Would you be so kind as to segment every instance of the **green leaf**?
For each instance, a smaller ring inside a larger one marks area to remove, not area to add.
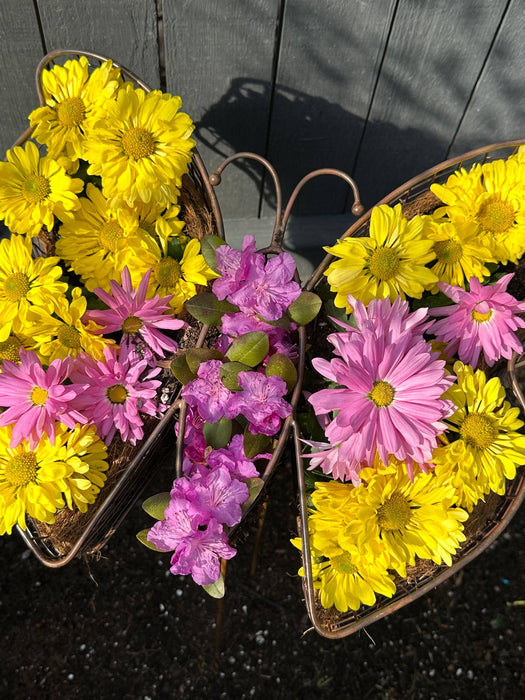
[[[286,383],[288,392],[292,391],[297,382],[297,371],[295,366],[288,356],[283,353],[276,353],[269,358],[265,371],[267,377],[276,375],[281,377]]]
[[[191,372],[197,374],[197,372],[201,363],[211,360],[223,360],[224,358],[223,354],[219,351],[211,348],[189,348],[186,353],[186,358],[187,364]]]
[[[188,312],[199,321],[210,326],[220,326],[221,319],[223,314],[238,311],[238,307],[225,300],[220,300],[211,292],[204,292],[194,296],[186,301],[185,305]]]
[[[249,366],[240,362],[225,362],[220,369],[220,378],[225,387],[231,391],[236,392],[242,390],[238,383],[238,374],[242,371],[250,371],[251,369]]]
[[[151,528],[145,528],[136,534],[137,539],[144,545],[149,548],[155,551],[159,552],[163,552],[166,550],[161,550],[156,547],[153,543],[147,540],[147,536]]]
[[[224,417],[215,423],[205,422],[203,426],[203,433],[206,440],[206,444],[211,446],[214,449],[219,449],[225,447],[230,440],[232,433],[232,421]]]
[[[247,513],[259,495],[261,491],[264,486],[264,482],[261,478],[257,477],[253,477],[245,480],[245,482],[249,489],[249,496],[247,500],[242,505],[242,511],[243,515]]]
[[[253,331],[242,335],[234,340],[231,345],[226,354],[229,360],[241,362],[251,367],[254,367],[262,362],[268,353],[269,349],[269,340],[267,334],[262,331]]]
[[[243,437],[243,446],[245,454],[248,459],[253,459],[258,455],[265,452],[271,452],[271,437],[261,434],[253,435],[247,428]]]
[[[225,591],[225,587],[224,578],[222,574],[221,574],[216,582],[202,587],[211,597],[219,599],[224,597]]]
[[[411,299],[411,309],[416,310],[420,308],[435,308],[450,305],[454,303],[452,299],[440,291],[439,293],[433,295],[424,293],[420,299]]]
[[[318,314],[322,304],[322,300],[317,294],[307,291],[303,291],[297,300],[291,303],[288,309],[288,315],[293,321],[300,325],[305,325],[312,321]]]
[[[301,412],[297,413],[297,421],[299,425],[301,433],[306,439],[317,441],[326,441],[326,437],[322,428],[318,420],[312,410],[307,412]]]
[[[170,501],[170,492],[161,492],[150,497],[143,502],[142,507],[144,511],[157,520],[165,520],[165,511]]]
[[[354,326],[356,325],[352,314],[348,315],[347,314],[344,308],[337,307],[335,306],[333,298],[331,298],[324,302],[324,306],[323,311],[326,316],[329,320],[331,324],[335,326],[339,331],[341,328],[338,324],[333,321],[334,318],[343,322],[344,323]]]
[[[216,249],[221,246],[226,244],[224,239],[216,235],[205,235],[201,241],[201,252],[208,266],[216,272],[218,272],[215,253]]]
[[[176,238],[172,238],[168,241],[167,250],[167,256],[179,261],[183,258],[183,249],[180,241]]]
[[[171,362],[170,367],[173,374],[178,381],[185,385],[197,378],[197,375],[190,370],[185,354],[175,357]]]

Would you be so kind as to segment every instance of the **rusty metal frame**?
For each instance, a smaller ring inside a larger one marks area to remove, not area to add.
[[[381,596],[374,606],[354,612],[340,613],[335,622],[328,622],[323,617],[319,600],[314,589],[308,527],[308,503],[304,476],[303,453],[300,430],[295,421],[293,426],[295,457],[299,495],[299,507],[298,526],[302,544],[303,588],[308,615],[316,632],[326,638],[339,639],[350,635],[398,610],[429,592],[453,575],[489,547],[507,526],[525,498],[525,472],[522,466],[515,479],[510,482],[494,513],[484,526],[458,553],[452,566],[441,565],[432,575],[427,575],[414,584],[397,584],[402,588],[390,599]],[[408,181],[381,200],[378,204],[407,204],[415,200],[435,182],[441,182],[460,167],[469,167],[475,163],[483,163],[494,158],[508,156],[525,143],[523,139],[497,143],[471,151],[446,161]],[[525,364],[525,352],[518,360],[516,353],[508,363],[507,370],[515,398],[525,413],[525,395],[516,376],[515,369],[518,363]],[[370,209],[340,237],[367,234],[372,209]],[[327,255],[305,284],[305,289],[311,290],[315,288],[334,256]]]

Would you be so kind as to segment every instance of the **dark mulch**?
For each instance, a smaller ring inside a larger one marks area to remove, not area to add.
[[[310,631],[298,576],[299,555],[288,542],[296,527],[295,495],[291,467],[284,463],[270,484],[268,508],[255,575],[249,575],[257,523],[248,526],[237,557],[228,563],[227,594],[222,604],[221,649],[216,652],[218,604],[188,579],[167,574],[168,558],[146,549],[135,540],[134,533],[150,524],[138,503],[104,550],[102,558],[88,564],[79,559],[59,571],[46,569],[27,551],[18,535],[0,541],[1,576],[0,581],[1,658],[0,697],[9,699],[86,698],[152,699],[157,698],[304,698],[409,699],[438,700],[482,698],[501,700],[523,697],[525,678],[523,647],[525,627],[524,509],[513,520],[507,530],[490,549],[431,594],[363,631],[339,641],[329,641]]]

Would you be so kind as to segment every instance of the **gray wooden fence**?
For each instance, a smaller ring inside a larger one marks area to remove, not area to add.
[[[198,147],[210,171],[231,152],[249,149],[269,158],[278,170],[286,194],[307,171],[323,166],[337,167],[356,176],[366,207],[412,176],[447,157],[485,144],[525,136],[525,2],[519,0],[214,0],[0,0],[0,146],[2,155],[27,125],[27,115],[37,104],[33,75],[39,59],[49,50],[60,48],[91,50],[115,59],[154,86],[182,96],[184,108],[196,122]],[[245,162],[231,167],[218,194],[226,219],[272,215],[273,194],[259,167]],[[311,185],[298,203],[298,213],[305,215],[345,214],[349,208],[347,185],[325,178]]]

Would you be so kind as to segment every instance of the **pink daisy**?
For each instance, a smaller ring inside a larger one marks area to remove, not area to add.
[[[158,407],[155,397],[161,382],[152,378],[162,370],[149,368],[146,359],[142,359],[134,352],[128,352],[122,349],[119,358],[114,347],[106,347],[104,351],[105,361],[97,361],[85,354],[77,357],[70,376],[79,393],[73,405],[83,411],[89,422],[94,423],[100,436],[108,445],[118,430],[123,440],[135,445],[137,440],[143,439],[143,421],[140,414],[156,415]]]
[[[129,270],[125,266],[122,271],[122,286],[112,279],[110,283],[112,295],[100,288],[96,288],[94,292],[109,308],[105,310],[90,310],[85,315],[102,327],[97,333],[106,334],[117,332],[122,332],[121,345],[134,346],[139,341],[143,343],[160,357],[164,357],[164,352],[175,352],[178,347],[176,341],[166,335],[159,329],[176,330],[187,327],[187,323],[173,317],[173,313],[169,305],[171,296],[159,297],[158,295],[148,300],[146,296],[151,270],[144,275],[137,290],[133,287]]]
[[[456,303],[450,306],[436,308],[431,311],[432,315],[446,317],[434,324],[433,331],[437,341],[448,343],[447,352],[450,356],[457,355],[462,362],[476,367],[482,350],[488,366],[492,366],[501,357],[510,359],[514,350],[520,354],[523,346],[514,332],[519,328],[525,328],[525,321],[515,314],[525,312],[525,302],[519,302],[510,294],[505,291],[514,274],[507,274],[499,279],[494,285],[482,285],[477,278],[471,277],[469,281],[470,291],[441,282],[437,286]]]
[[[20,364],[4,360],[0,377],[0,406],[8,409],[0,414],[0,426],[14,424],[10,446],[15,447],[25,439],[29,440],[31,450],[35,448],[44,431],[52,444],[55,440],[55,421],[59,421],[73,430],[77,423],[86,423],[86,417],[73,408],[72,404],[79,390],[71,385],[63,385],[69,374],[69,357],[65,360],[55,359],[47,369],[43,368],[36,354],[22,349],[20,353]]]
[[[454,381],[454,377],[445,375],[445,362],[438,359],[420,333],[408,324],[404,308],[399,306],[399,313],[405,317],[405,326],[389,312],[390,300],[381,299],[372,320],[368,314],[362,328],[351,329],[347,332],[333,334],[328,337],[338,356],[329,361],[321,358],[314,359],[313,364],[319,373],[341,387],[324,389],[311,395],[308,399],[317,414],[323,416],[336,414],[325,429],[325,434],[332,448],[337,447],[337,453],[326,450],[326,460],[319,463],[326,472],[336,464],[339,474],[343,471],[346,478],[355,479],[363,462],[371,464],[377,451],[381,460],[387,464],[389,454],[406,461],[410,471],[413,462],[421,464],[431,461],[432,452],[437,443],[437,437],[446,427],[441,421],[453,412],[453,403],[440,397]],[[356,318],[365,318],[361,302],[357,301],[354,307]]]

